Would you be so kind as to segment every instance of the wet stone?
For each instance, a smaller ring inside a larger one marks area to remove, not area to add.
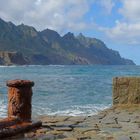
[[[132,118],[131,121],[133,123],[140,123],[140,116],[136,116]]]
[[[54,130],[59,131],[72,131],[72,128],[70,127],[53,127]]]
[[[78,122],[67,121],[63,121],[65,122],[59,122],[54,124],[57,126],[66,126],[64,127],[69,126],[76,125],[77,123]]]
[[[77,138],[73,138],[72,137],[68,138],[64,138],[63,140],[77,140]],[[60,140],[60,139],[59,138],[59,140]]]
[[[130,122],[132,117],[131,116],[130,114],[126,112],[123,112],[119,114],[118,119],[119,122]]]
[[[132,137],[128,136],[119,136],[114,139],[119,140],[134,140],[130,138]]]
[[[100,130],[96,128],[92,128],[86,127],[88,128],[74,128],[74,130],[73,131],[84,134],[85,133],[91,131],[98,131]]]
[[[53,123],[66,121],[69,117],[63,116],[46,116],[48,117],[39,118],[41,119],[43,123]]]
[[[45,132],[49,131],[49,129],[43,128],[41,129],[36,130],[36,133],[47,133]]]
[[[86,118],[87,117],[71,117],[67,120],[69,121],[77,123],[79,123],[83,122]]]
[[[51,134],[47,134],[44,138],[46,140],[54,140],[67,138],[62,134],[59,134],[55,135],[50,133]]]
[[[122,125],[118,124],[111,124],[107,127],[116,128],[122,128]]]
[[[101,120],[103,121],[100,121],[104,124],[116,124],[116,122],[114,118],[107,118],[107,117]]]
[[[29,132],[31,133],[26,133],[24,136],[27,138],[31,138],[35,136],[35,133],[33,132]]]
[[[76,126],[77,123],[76,122],[64,121],[63,122],[49,123],[43,123],[43,125],[42,126],[50,128],[48,127],[72,127]]]
[[[130,109],[130,107],[128,108],[120,108],[110,109],[103,113],[102,114],[106,114],[102,119],[98,119],[102,116],[100,115],[96,115],[89,117],[85,117],[85,120],[82,116],[81,120],[79,117],[73,118],[75,117],[58,117],[57,119],[57,116],[53,117],[44,117],[44,120],[49,122],[44,123],[43,127],[44,129],[43,130],[39,129],[38,132],[39,133],[35,132],[36,136],[30,137],[35,139],[37,135],[39,140],[42,136],[42,134],[45,140],[44,134],[48,140],[62,140],[89,140],[127,140],[140,140],[140,123],[138,123],[140,111],[140,107],[136,108],[137,111],[135,113],[135,109]],[[126,118],[130,118],[131,121],[127,121],[129,120]],[[116,116],[116,112],[120,112],[117,114]],[[131,113],[128,112],[133,112],[133,114]]]

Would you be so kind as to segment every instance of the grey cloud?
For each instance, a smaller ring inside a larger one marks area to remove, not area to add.
[[[41,30],[45,28],[50,28],[62,32],[66,30],[83,30],[85,29],[87,24],[86,23],[83,18],[86,13],[90,10],[90,4],[92,0],[90,2],[87,0],[39,0],[1,0],[0,3],[0,17],[6,20],[8,20],[12,21],[17,24],[19,24],[23,22],[25,24],[31,25],[35,27],[39,30]]]

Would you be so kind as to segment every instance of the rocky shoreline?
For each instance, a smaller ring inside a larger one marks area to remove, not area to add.
[[[7,140],[140,140],[140,78],[136,77],[121,77],[119,78],[117,77],[113,79],[113,105],[111,108],[104,110],[96,115],[90,116],[81,116],[77,117],[67,116],[43,116],[38,118],[35,122],[40,122],[37,120],[41,120],[42,124],[38,127],[37,128],[35,127],[29,131],[25,131],[21,134],[15,137],[11,137],[6,139]],[[21,117],[20,121],[24,119],[21,113],[25,114],[21,111],[22,112],[16,115],[21,115],[17,118]],[[29,117],[25,116],[33,123],[35,121],[31,121],[30,110],[29,112]],[[17,125],[15,130],[13,127],[15,126],[12,126],[12,133],[14,132],[13,131],[18,129]],[[19,81],[16,81],[16,87],[18,83],[18,87],[19,85]],[[20,81],[20,90],[21,88],[21,84],[24,81]],[[17,94],[17,90],[13,87],[15,91],[15,94]],[[26,120],[22,121],[26,123]],[[12,80],[12,84],[13,86],[13,82]],[[14,111],[13,109],[12,114]]]
[[[132,106],[127,105],[121,106],[123,105],[119,106],[115,106],[111,108],[105,110],[96,115],[92,116],[83,116],[79,117],[65,116],[43,116],[38,119],[42,121],[42,127],[36,130],[23,134],[22,136],[10,138],[13,140],[140,140],[140,105],[134,105]]]

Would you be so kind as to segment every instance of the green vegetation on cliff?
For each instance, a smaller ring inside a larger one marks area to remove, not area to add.
[[[133,61],[126,59],[122,58],[117,51],[112,50],[106,47],[106,46],[101,40],[94,38],[85,37],[84,35],[80,34],[77,36],[69,32],[62,37],[55,31],[48,29],[39,32],[34,28],[33,27],[22,24],[17,26],[10,22],[6,22],[1,19],[0,20],[0,54],[6,54],[4,55],[0,55],[0,64],[3,65],[16,64],[20,65],[25,64],[44,64],[42,65],[51,64],[93,64],[116,65],[134,65]],[[4,57],[10,54],[12,54],[13,57],[14,55],[14,62],[12,58],[10,57],[5,57],[7,58]]]

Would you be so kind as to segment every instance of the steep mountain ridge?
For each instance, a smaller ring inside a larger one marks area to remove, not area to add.
[[[80,34],[78,36],[74,36],[74,34],[69,32],[63,36],[61,36],[55,31],[48,29],[38,32],[34,27],[25,25],[23,24],[17,26],[15,25],[11,22],[5,22],[4,20],[0,19],[0,53],[11,54],[9,53],[19,56],[18,64],[15,60],[14,62],[11,58],[11,62],[8,65],[11,64],[16,64],[20,65],[25,64],[44,64],[42,65],[51,64],[93,64],[116,65],[134,65],[134,62],[130,60],[122,58],[118,52],[110,49],[100,40],[95,38],[85,37],[84,35]],[[7,65],[5,61],[5,55],[1,55],[0,58],[2,63],[0,63],[0,64]],[[20,59],[23,62],[24,59],[24,63],[19,63]],[[18,59],[18,57],[15,58]]]

